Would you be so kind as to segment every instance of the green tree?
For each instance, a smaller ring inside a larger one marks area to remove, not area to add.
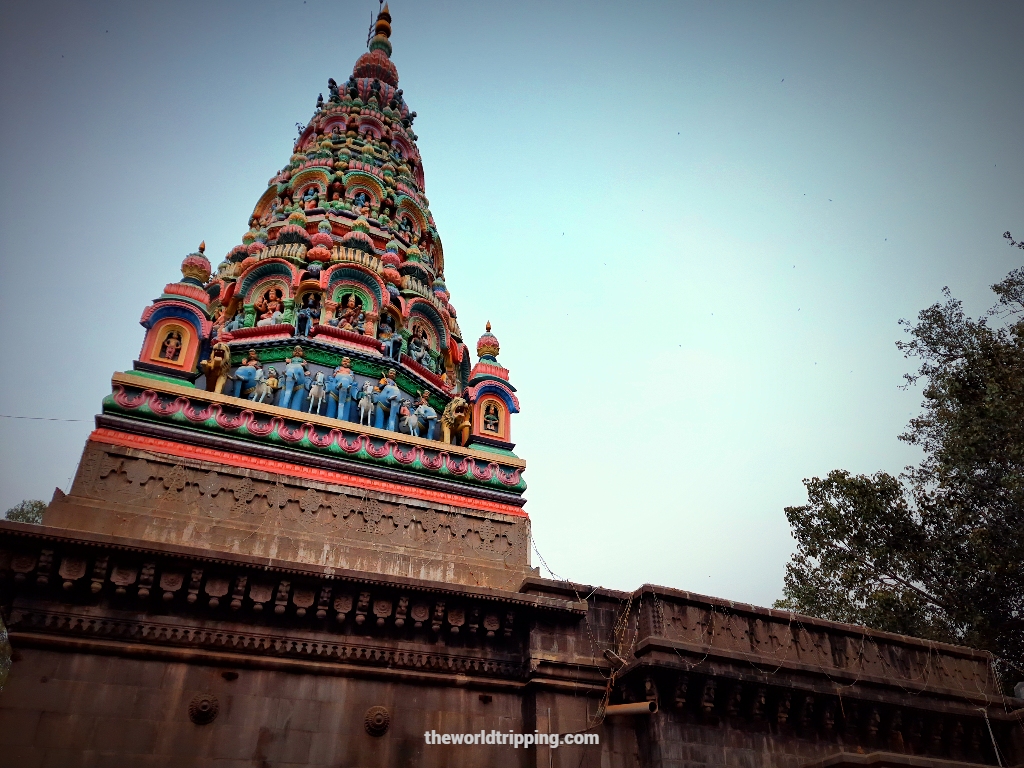
[[[42,524],[43,513],[47,506],[46,503],[40,500],[24,500],[8,510],[5,514],[6,519],[17,522],[27,523]]]
[[[899,439],[923,449],[924,459],[897,477],[881,472],[869,477],[836,470],[821,478],[804,479],[808,497],[806,505],[785,508],[798,547],[786,569],[783,598],[775,605],[819,617],[986,649],[996,654],[1003,683],[1024,677],[1024,271],[1021,267],[992,287],[999,301],[985,316],[975,320],[964,315],[961,303],[944,290],[944,300],[920,312],[915,322],[901,321],[909,337],[897,345],[919,368],[906,376],[908,386],[922,383],[922,410]]]

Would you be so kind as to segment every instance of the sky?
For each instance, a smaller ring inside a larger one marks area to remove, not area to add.
[[[558,577],[622,590],[654,583],[764,606],[781,596],[784,567],[794,547],[783,508],[806,502],[801,480],[842,467],[856,473],[897,472],[919,456],[896,438],[920,404],[920,392],[900,387],[913,365],[898,352],[899,322],[940,299],[945,285],[977,316],[995,301],[988,287],[1024,261],[1000,236],[1006,229],[1024,237],[1024,3],[745,3],[393,2],[392,55],[419,135],[430,205],[444,244],[447,284],[470,347],[490,320],[523,407],[511,424],[517,453],[527,460],[527,497],[537,548]],[[0,508],[67,489],[113,371],[130,370],[144,338],[138,317],[202,239],[215,266],[245,233],[249,215],[272,175],[287,162],[298,124],[307,122],[328,79],[347,80],[378,4],[364,1],[73,3],[4,1],[0,10],[0,356],[9,365],[0,394]]]

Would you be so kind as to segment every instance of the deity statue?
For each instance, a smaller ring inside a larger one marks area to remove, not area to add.
[[[425,330],[421,328],[416,328],[409,341],[409,354],[415,362],[430,370],[432,366],[432,361],[430,357],[430,353],[429,340]]]
[[[319,294],[309,292],[303,298],[302,308],[297,312],[296,335],[304,336],[308,335],[314,325],[318,323],[321,312]]]
[[[429,266],[433,267],[433,258],[431,250],[431,246],[428,238],[424,234],[419,243],[419,249],[421,253],[422,261]]]
[[[182,337],[180,332],[176,331],[169,331],[160,347],[159,358],[173,362],[177,362],[179,356],[182,348]]]
[[[408,215],[403,215],[399,220],[399,230],[404,239],[408,241],[412,239],[413,229],[412,221]]]
[[[485,407],[483,417],[483,430],[497,434],[500,433],[500,418],[497,406],[493,402],[489,402]]]
[[[355,196],[353,200],[353,208],[358,210],[365,215],[369,215],[370,211],[370,200],[367,194],[360,190]]]
[[[303,206],[305,210],[311,210],[317,208],[319,203],[318,200],[318,189],[314,186],[312,186],[305,190],[302,198],[303,202]]]
[[[392,319],[389,314],[383,314],[379,324],[377,338],[383,343],[386,356],[392,359],[397,359],[400,353],[402,344],[401,336],[395,332]]]
[[[366,318],[361,309],[361,303],[355,294],[350,294],[347,299],[344,308],[328,323],[343,330],[348,330],[362,333],[363,329],[360,327],[360,317]]]
[[[283,314],[284,309],[283,298],[283,291],[279,288],[271,288],[266,291],[261,299],[255,303],[255,308],[260,320],[272,320],[276,312]]]
[[[339,88],[336,82],[333,78],[329,78],[328,83],[330,98],[330,102],[340,102],[341,98]]]

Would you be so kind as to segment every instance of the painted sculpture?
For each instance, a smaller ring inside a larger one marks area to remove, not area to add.
[[[469,405],[462,397],[456,396],[448,403],[441,416],[442,434],[442,442],[461,445],[465,445],[468,439],[470,427],[471,427]]]
[[[296,334],[302,336],[306,336],[312,328],[315,323],[319,322],[321,312],[319,295],[315,293],[309,293],[304,296],[302,308],[297,312],[296,329]]]
[[[307,372],[307,366],[303,356],[302,347],[296,346],[293,351],[293,356],[285,359],[285,366],[284,381],[278,406],[301,411],[305,392]]]
[[[206,390],[218,394],[222,393],[230,375],[230,349],[227,344],[222,342],[214,345],[210,357],[199,364],[206,377]]]
[[[255,402],[263,403],[266,402],[273,403],[273,399],[276,392],[280,387],[277,371],[273,366],[270,366],[265,373],[262,371],[257,371],[257,380],[251,398]]]
[[[399,406],[403,394],[394,381],[396,374],[395,369],[390,369],[387,375],[381,379],[376,391],[371,398],[376,407],[374,412],[375,416],[374,426],[379,429],[386,429],[390,431],[396,431],[399,414]]]

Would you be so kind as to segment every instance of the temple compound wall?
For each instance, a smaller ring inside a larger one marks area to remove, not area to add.
[[[1024,703],[1000,696],[988,654],[650,586],[629,594],[526,577],[517,591],[386,575],[38,526],[5,523],[0,526],[0,584],[16,658],[6,689],[0,696],[0,745],[19,765],[528,766],[722,766],[889,765],[997,765],[994,741],[1006,766],[1020,763],[1023,746],[1019,721],[1009,711]],[[600,745],[540,747],[426,745],[423,733],[474,733],[490,731],[596,733]],[[617,704],[655,701],[655,715],[610,715]]]

